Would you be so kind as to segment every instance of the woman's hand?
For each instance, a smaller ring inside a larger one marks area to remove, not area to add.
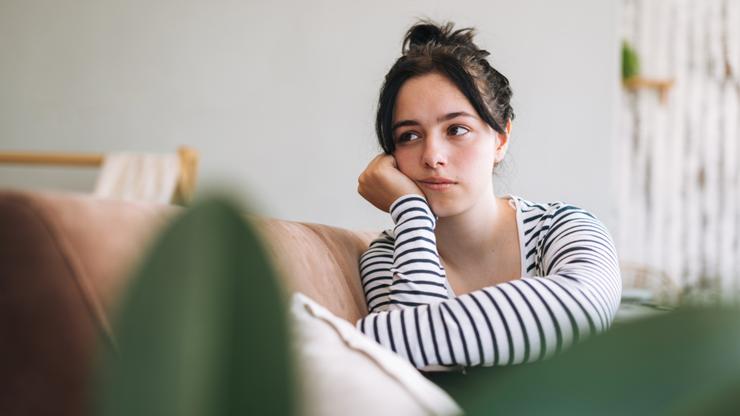
[[[424,196],[422,190],[408,177],[398,169],[395,159],[392,155],[380,154],[373,159],[359,177],[358,192],[369,202],[384,212],[388,212],[392,203],[401,196],[408,194],[416,194]]]

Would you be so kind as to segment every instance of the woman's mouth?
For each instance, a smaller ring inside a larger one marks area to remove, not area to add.
[[[439,191],[443,191],[448,190],[453,186],[456,184],[450,182],[444,183],[422,182],[420,182],[421,185],[426,188],[432,190]]]

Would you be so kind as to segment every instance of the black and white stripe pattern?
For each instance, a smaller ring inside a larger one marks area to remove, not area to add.
[[[600,221],[583,209],[564,203],[537,204],[512,196],[516,203],[520,242],[525,259],[525,274],[522,278],[453,297],[438,256],[433,232],[436,221],[425,199],[417,195],[405,195],[394,202],[390,209],[395,225],[393,232],[384,231],[360,258],[361,276],[370,314],[356,323],[357,328],[383,345],[399,354],[421,369],[442,366],[508,365],[534,361],[547,357],[594,333],[607,330],[621,301],[621,282],[616,251],[608,231]]]
[[[385,309],[397,309],[393,306],[413,306],[438,302],[449,298],[450,294],[447,289],[447,280],[437,252],[434,230],[436,225],[436,220],[426,200],[419,195],[408,195],[398,199],[391,205],[390,210],[395,226],[392,234],[386,231],[378,238],[372,242],[370,247],[360,259],[360,270],[366,297],[370,311]]]

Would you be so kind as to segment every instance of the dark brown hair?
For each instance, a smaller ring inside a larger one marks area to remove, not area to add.
[[[464,28],[453,31],[453,23],[449,22],[442,26],[424,19],[407,30],[402,46],[402,55],[395,63],[387,74],[380,91],[379,104],[376,119],[376,135],[385,154],[392,154],[395,149],[392,130],[393,116],[397,95],[404,82],[413,77],[433,72],[438,72],[450,79],[466,97],[482,119],[496,131],[504,135],[507,122],[514,119],[514,113],[510,103],[512,92],[508,79],[491,66],[487,59],[490,53],[477,47],[473,41],[475,28]]]

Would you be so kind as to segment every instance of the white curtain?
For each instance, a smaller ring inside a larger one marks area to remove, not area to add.
[[[660,284],[677,289],[677,293],[711,292],[726,301],[737,301],[740,283],[740,129],[740,0],[623,0],[623,37],[633,46],[640,58],[640,73],[644,78],[676,80],[664,104],[655,90],[641,89],[633,93],[623,89],[618,157],[619,227],[615,236],[623,264],[646,266],[665,280]]]

